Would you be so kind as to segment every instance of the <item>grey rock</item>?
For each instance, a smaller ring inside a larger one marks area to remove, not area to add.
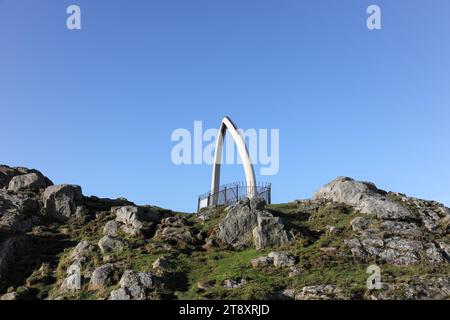
[[[347,177],[338,177],[338,178],[329,183],[315,193],[313,199],[318,200],[323,199],[352,206],[356,209],[363,213],[376,215],[380,219],[400,219],[415,218],[415,215],[403,205],[397,202],[391,200],[385,197],[385,192],[378,189],[373,183],[356,181]]]
[[[145,237],[148,230],[152,223],[156,223],[160,222],[164,215],[164,214],[152,207],[138,207],[129,205],[111,209],[116,216],[116,221],[121,224],[120,229],[127,234],[133,237],[137,237],[141,238]]]
[[[252,210],[250,206],[250,202],[247,198],[240,201],[231,208],[225,218],[219,223],[219,229],[218,238],[225,243],[237,247],[247,244],[249,239],[249,235],[253,230],[257,223],[258,211]]]
[[[111,220],[106,223],[103,229],[103,233],[104,235],[113,236],[117,236],[118,228],[119,228],[119,224],[117,221],[113,220]]]
[[[356,217],[350,222],[353,231],[361,231],[367,228],[370,223],[370,221],[368,218],[364,217]]]
[[[43,194],[43,201],[45,210],[47,215],[56,219],[64,220],[73,216],[76,212],[76,202],[82,200],[82,194],[81,187],[74,185],[54,185],[46,188]]]
[[[273,258],[267,256],[263,256],[263,257],[256,258],[251,260],[250,263],[254,268],[262,267],[266,267],[272,265],[273,265]]]
[[[393,236],[406,236],[420,238],[423,234],[419,228],[415,223],[411,223],[398,221],[385,221],[381,223],[381,230],[385,232],[386,235]]]
[[[118,281],[118,273],[117,275],[118,270],[114,264],[109,263],[99,267],[99,268],[95,269],[92,275],[90,282],[90,288],[94,290],[103,289],[107,287],[112,285]]]
[[[440,264],[444,262],[444,257],[441,252],[438,248],[434,243],[428,243],[424,245],[426,257],[429,263],[436,264]]]
[[[139,208],[135,206],[125,206],[116,209],[115,211],[116,217],[116,221],[123,224],[121,229],[126,233],[134,237],[143,237],[143,232],[144,226],[143,222],[139,220],[138,214],[139,212]]]
[[[187,225],[186,219],[182,217],[178,216],[171,216],[173,217],[168,217],[162,220],[161,223],[162,225],[174,227],[182,227]]]
[[[169,217],[162,220],[157,229],[155,233],[154,238],[170,243],[175,242],[187,244],[195,244],[197,241],[197,237],[194,236],[191,230],[188,226],[185,218],[179,217]]]
[[[303,272],[304,271],[300,268],[293,266],[295,267],[291,267],[290,272],[289,271],[288,277],[295,277],[301,275]]]
[[[71,292],[78,291],[82,289],[82,279],[81,268],[78,263],[74,263],[68,268],[67,272],[67,276],[63,281],[61,284],[60,289],[61,292]]]
[[[445,257],[449,262],[450,260],[450,244],[444,242],[440,242],[439,245],[439,246],[444,253]]]
[[[165,241],[170,242],[174,241],[181,242],[188,244],[194,244],[197,240],[189,229],[189,228],[185,227],[181,228],[175,227],[171,227],[169,226],[165,227],[161,225],[157,231],[156,232],[154,237],[161,240]]]
[[[39,202],[34,197],[21,194],[12,194],[0,189],[0,228],[8,231],[17,232],[24,232],[29,231],[38,220]]]
[[[406,283],[402,282],[398,283],[383,283],[382,290],[369,291],[366,295],[366,299],[379,300],[447,300],[450,296],[450,279],[446,276],[434,276],[428,275],[425,277],[414,277]]]
[[[10,191],[17,192],[27,190],[36,190],[43,189],[51,185],[51,182],[47,179],[40,173],[30,173],[28,174],[14,176],[9,183],[8,190]]]
[[[72,251],[69,256],[69,257],[72,261],[76,260],[80,260],[81,258],[89,256],[95,249],[95,247],[85,240],[81,240],[77,245]]]
[[[14,168],[4,165],[0,165],[0,189],[4,188],[8,188],[10,182],[15,176],[28,174],[31,173],[35,173],[42,176],[42,175],[39,171],[22,167],[14,167]],[[50,185],[52,184],[50,180],[49,179],[45,177],[46,182],[49,186]]]
[[[279,267],[290,267],[294,266],[296,262],[296,257],[291,254],[287,252],[272,252],[268,254],[268,257],[273,259],[273,262],[274,266]]]
[[[28,215],[15,211],[8,211],[1,216],[0,217],[0,227],[6,230],[9,230],[15,232],[25,232],[29,230],[33,227],[35,223],[39,219],[36,217],[31,217]]]
[[[403,239],[396,237],[388,240],[386,244],[386,248],[380,255],[381,258],[388,263],[399,265],[409,265],[418,263],[420,260],[420,253],[423,249],[423,246],[421,242],[413,240],[409,240]]]
[[[295,293],[295,300],[328,300],[335,299],[346,300],[352,298],[345,294],[344,294],[342,290],[333,285],[316,285],[310,286],[303,287],[301,291]]]
[[[109,300],[132,300],[132,298],[130,294],[128,293],[126,289],[120,288],[110,292]]]
[[[247,280],[243,278],[239,278],[237,279],[227,279],[223,281],[222,286],[223,287],[227,289],[233,289],[240,288],[247,284]]]
[[[107,254],[116,252],[120,252],[124,250],[125,248],[125,244],[123,240],[119,238],[106,235],[98,242],[98,246],[99,246],[101,251],[103,254]]]
[[[82,206],[77,206],[75,211],[75,215],[73,215],[77,218],[84,218],[88,216],[89,215],[89,211],[86,207]]]
[[[220,222],[219,226],[218,239],[222,242],[236,248],[240,248],[246,245],[252,238],[255,246],[258,250],[269,247],[276,247],[287,243],[291,240],[292,235],[286,231],[281,219],[273,216],[270,212],[265,211],[265,200],[257,198],[250,200],[246,198],[241,200],[234,205],[229,207],[226,217]]]
[[[260,250],[266,248],[278,247],[285,244],[289,243],[293,236],[289,233],[286,230],[283,223],[279,217],[275,217],[271,214],[265,211],[258,213],[257,218],[257,224],[253,231],[253,239],[256,250]]]
[[[119,281],[121,288],[111,293],[109,299],[114,300],[145,300],[150,291],[156,288],[159,283],[159,278],[152,273],[141,273],[131,270],[126,270]]]

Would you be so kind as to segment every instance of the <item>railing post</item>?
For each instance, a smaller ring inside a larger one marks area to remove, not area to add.
[[[227,187],[224,187],[224,203],[226,206],[227,202]]]
[[[271,204],[271,185],[269,185],[268,192],[269,190],[268,199],[268,204]]]

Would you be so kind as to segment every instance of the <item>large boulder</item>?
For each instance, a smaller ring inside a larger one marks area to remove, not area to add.
[[[291,233],[287,232],[282,221],[279,217],[275,217],[271,214],[267,212],[258,213],[256,226],[253,230],[253,239],[256,250],[260,250],[265,248],[278,247],[288,243],[293,237]]]
[[[40,173],[33,173],[28,174],[20,175],[13,177],[9,183],[8,190],[10,191],[17,192],[27,190],[32,190],[36,191],[40,189],[43,189],[53,184],[52,182],[46,178]]]
[[[133,237],[143,238],[147,235],[153,223],[157,223],[161,220],[164,215],[161,211],[156,210],[152,207],[141,207],[129,205],[128,206],[116,207],[111,210],[116,217],[116,222],[119,223],[118,227],[125,233]]]
[[[118,268],[113,264],[109,263],[99,267],[99,268],[95,269],[93,273],[90,281],[90,285],[89,285],[92,290],[105,289],[105,288],[114,284],[118,281]]]
[[[111,220],[106,223],[103,228],[103,235],[114,236],[112,237],[117,236],[118,228],[119,228],[119,224],[117,221],[113,220]]]
[[[126,270],[122,276],[119,283],[121,288],[111,291],[109,299],[112,300],[143,300],[147,299],[149,294],[160,283],[159,278],[155,274],[148,272],[138,272],[131,270]]]
[[[398,202],[390,200],[386,196],[386,192],[378,189],[374,183],[357,181],[347,177],[339,177],[334,180],[323,187],[313,195],[313,200],[327,200],[345,204],[353,207],[363,213],[375,215],[381,219],[412,219],[416,217],[414,213]]]
[[[102,253],[105,254],[124,251],[125,247],[125,242],[121,239],[117,237],[105,236],[98,242],[98,245]]]
[[[72,264],[67,270],[66,274],[66,278],[62,281],[60,288],[61,293],[62,292],[71,292],[78,291],[82,289],[82,278],[81,267],[77,264]]]
[[[230,208],[227,215],[220,223],[218,237],[225,243],[237,247],[247,244],[250,234],[256,225],[259,211],[254,206],[252,209],[250,200],[246,198],[240,201]]]
[[[236,248],[243,247],[253,240],[254,244],[257,250],[269,247],[276,247],[288,243],[292,237],[286,230],[284,225],[280,218],[274,216],[269,212],[265,210],[265,200],[257,198],[250,199],[246,198],[227,209],[228,211],[227,216],[219,223],[218,239],[225,244],[230,245]]]
[[[38,171],[34,169],[30,169],[22,167],[11,167],[4,165],[0,165],[0,189],[4,188],[8,188],[10,181],[16,176],[28,174],[33,173],[35,173],[41,176],[43,175]],[[50,180],[48,178],[44,177],[45,180],[47,185],[51,185],[52,184]]]
[[[83,200],[81,187],[76,185],[56,185],[54,186],[50,186],[46,188],[43,194],[43,201],[45,210],[47,215],[56,219],[60,220],[64,220],[76,214],[77,208],[76,202]]]

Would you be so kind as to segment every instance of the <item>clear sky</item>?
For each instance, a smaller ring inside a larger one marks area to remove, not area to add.
[[[197,194],[209,191],[211,167],[207,165],[174,166],[169,155],[173,146],[170,136],[175,128],[192,129],[194,120],[202,120],[206,128],[218,127],[223,116],[228,115],[242,128],[280,128],[280,169],[278,175],[258,178],[273,183],[273,202],[285,202],[309,197],[322,185],[340,175],[372,181],[382,188],[450,204],[450,0],[371,1],[357,0],[152,0],[148,1],[78,0],[0,0],[0,110],[1,136],[0,163],[38,168],[56,183],[74,183],[82,186],[84,194],[115,198],[122,196],[140,204],[152,204],[184,211],[195,211]],[[366,27],[366,9],[369,4],[378,4],[382,11],[382,31],[369,31]],[[82,11],[82,30],[70,31],[66,28],[66,9],[69,4],[78,4]],[[244,180],[243,168],[236,166],[225,166],[223,182]]]

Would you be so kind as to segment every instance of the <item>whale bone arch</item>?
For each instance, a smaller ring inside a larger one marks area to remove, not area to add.
[[[246,146],[243,138],[229,117],[224,117],[222,121],[216,141],[212,176],[211,193],[213,197],[212,201],[212,205],[217,205],[217,193],[220,187],[220,172],[224,138],[227,130],[228,130],[235,143],[244,168],[246,180],[247,192],[247,196],[252,199],[255,195],[256,180],[253,166]]]

